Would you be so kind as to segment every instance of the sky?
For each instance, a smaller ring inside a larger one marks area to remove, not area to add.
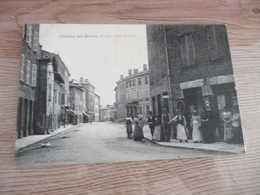
[[[59,54],[62,60],[68,68],[71,75],[69,79],[78,79],[81,77],[88,79],[95,88],[95,93],[100,96],[101,105],[104,106],[115,103],[115,92],[116,82],[120,79],[120,75],[127,76],[128,74],[128,69],[139,69],[139,71],[143,71],[143,64],[148,64],[147,50],[146,27],[145,25],[115,25],[109,24],[105,25],[97,24],[40,24],[40,44],[42,45],[42,49],[52,53]]]

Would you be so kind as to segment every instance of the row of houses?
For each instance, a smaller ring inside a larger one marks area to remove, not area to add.
[[[90,121],[88,120],[100,121],[100,97],[95,92],[95,88],[87,79],[81,78],[78,81],[76,80],[69,81],[71,76],[67,67],[59,55],[46,51],[44,51],[39,43],[39,24],[26,24],[23,29],[22,49],[19,93],[19,99],[17,121],[17,138],[28,137],[26,136],[37,134],[46,134],[68,124],[75,124]]]
[[[225,25],[147,25],[147,36],[148,58],[149,70],[145,68],[142,72],[131,74],[124,78],[122,75],[118,82],[115,90],[116,94],[116,110],[118,118],[122,119],[126,117],[126,113],[130,112],[132,116],[137,112],[147,116],[148,111],[152,110],[154,114],[162,115],[162,109],[167,109],[171,116],[175,115],[177,109],[182,109],[189,123],[192,110],[196,110],[200,112],[204,106],[215,114],[215,122],[219,132],[218,136],[220,140],[224,140],[224,132],[223,121],[221,121],[220,116],[223,110],[230,109],[238,106],[237,96],[229,46],[226,27]]]

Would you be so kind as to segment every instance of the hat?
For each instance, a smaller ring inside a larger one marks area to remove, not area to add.
[[[140,114],[139,113],[138,118],[142,118],[144,117]]]

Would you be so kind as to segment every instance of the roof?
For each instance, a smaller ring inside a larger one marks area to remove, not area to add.
[[[63,61],[62,61],[61,57],[57,54],[52,53],[44,50],[41,50],[41,55],[39,57],[40,60],[52,60],[56,58],[59,58],[61,62],[62,62],[65,68],[68,73],[69,76],[71,76],[71,75],[67,67]]]
[[[149,77],[149,69],[136,73],[132,74],[125,77],[124,77],[115,83],[117,83],[118,84],[129,79],[129,80],[135,78],[145,75],[148,75]]]

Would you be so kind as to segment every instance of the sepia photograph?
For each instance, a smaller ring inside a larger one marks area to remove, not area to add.
[[[240,115],[235,80],[236,76],[233,71],[232,62],[226,25],[176,25],[160,24],[156,25],[132,24],[26,24],[23,28],[21,56],[21,62],[17,116],[17,125],[15,147],[16,162],[17,166],[36,166],[74,164],[123,162],[188,158],[200,158],[218,156],[245,154],[242,119]]]

